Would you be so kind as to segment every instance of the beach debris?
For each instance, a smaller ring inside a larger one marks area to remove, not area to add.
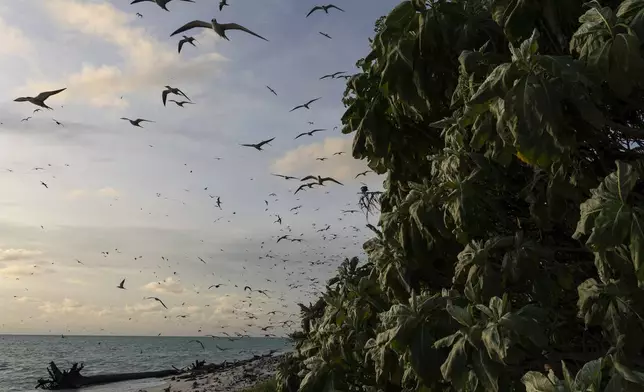
[[[170,369],[172,370],[153,371],[132,373],[110,374],[88,376],[84,376],[79,373],[84,369],[84,364],[74,363],[70,369],[61,371],[52,360],[47,369],[50,379],[39,379],[35,389],[53,390],[72,389],[95,385],[142,379],[151,378],[161,378],[173,376],[181,374],[180,370]]]

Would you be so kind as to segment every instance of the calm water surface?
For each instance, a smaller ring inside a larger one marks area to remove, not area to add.
[[[149,371],[170,369],[173,365],[179,367],[186,366],[198,359],[216,363],[226,360],[245,359],[257,354],[264,354],[271,350],[288,351],[292,347],[289,339],[243,338],[232,342],[225,338],[197,337],[131,337],[97,336],[25,336],[0,336],[0,392],[33,392],[38,378],[44,378],[48,376],[46,368],[50,361],[54,361],[60,369],[67,369],[75,362],[85,362],[84,374]],[[135,382],[83,389],[83,391],[99,392],[132,392],[144,388],[163,384],[157,380],[144,380]],[[205,346],[205,350],[197,343],[189,341],[198,338]],[[220,352],[216,345],[226,350]]]

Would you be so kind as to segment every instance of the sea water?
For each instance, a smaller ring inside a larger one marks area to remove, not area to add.
[[[282,352],[291,350],[291,343],[288,339],[274,338],[243,338],[232,341],[224,337],[219,338],[203,337],[138,337],[104,336],[38,336],[5,335],[0,337],[0,392],[33,392],[39,378],[48,378],[47,367],[50,361],[54,361],[60,370],[66,370],[75,362],[86,364],[82,374],[87,375],[111,373],[122,373],[163,370],[188,366],[196,360],[205,360],[207,364],[244,359],[267,353],[271,350]],[[86,388],[82,391],[101,392],[134,392],[144,388],[162,385],[162,381],[151,379]],[[197,339],[203,343],[205,350],[199,343],[189,341]]]

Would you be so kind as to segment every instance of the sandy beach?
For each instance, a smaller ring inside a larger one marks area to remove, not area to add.
[[[261,357],[231,363],[215,365],[213,364],[207,365],[200,369],[167,379],[165,385],[153,388],[149,388],[142,392],[231,392],[243,390],[270,379],[275,373],[282,357],[280,354],[279,356]]]

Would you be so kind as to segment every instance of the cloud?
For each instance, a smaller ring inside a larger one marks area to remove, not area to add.
[[[352,138],[330,137],[321,142],[300,146],[293,150],[287,152],[272,164],[271,170],[280,173],[296,175],[306,175],[310,174],[317,175],[330,176],[340,181],[346,181],[354,178],[357,173],[368,169],[366,162],[354,159],[350,154],[352,142]],[[319,157],[325,157],[329,160],[323,161],[315,160]],[[333,156],[337,152],[345,152],[345,154]]]
[[[66,298],[61,302],[43,301],[38,307],[40,311],[46,314],[53,314],[57,315],[66,314],[76,314],[83,317],[100,317],[108,315],[112,313],[112,311],[108,309],[85,305],[77,301],[67,298]]]
[[[125,94],[153,88],[157,89],[168,81],[180,77],[183,83],[203,81],[204,76],[213,74],[218,69],[213,65],[226,59],[217,53],[206,53],[188,59],[177,56],[174,44],[154,39],[144,28],[132,26],[135,17],[118,9],[107,2],[94,3],[78,0],[49,0],[42,4],[56,23],[64,28],[115,46],[120,57],[118,64],[97,64],[84,63],[80,70],[67,76],[64,81],[30,81],[16,91],[21,93],[47,90],[64,84],[68,89],[67,94],[60,95],[59,99],[64,100],[71,99],[98,107],[124,107],[128,105],[127,100],[120,98]]]
[[[172,278],[174,277],[167,277],[164,281],[158,282],[151,282],[142,287],[143,289],[154,292],[159,293],[167,293],[180,294],[186,291],[184,287],[177,281]]]
[[[160,312],[165,310],[159,302],[151,300],[142,303],[138,303],[134,305],[126,305],[124,309],[126,314],[134,314],[155,313]]]
[[[115,189],[111,187],[106,187],[99,189],[97,192],[98,195],[108,197],[114,198],[120,196],[120,192]]]
[[[42,251],[36,250],[18,249],[10,248],[8,249],[0,249],[0,261],[13,261],[31,259],[37,256],[41,256],[43,253]]]
[[[0,17],[0,31],[2,31],[3,37],[2,45],[0,45],[0,55],[12,55],[29,56],[34,50],[31,42],[21,30],[8,24],[4,19]]]
[[[66,195],[67,198],[73,200],[77,200],[82,198],[89,197],[94,195],[102,197],[116,198],[120,196],[120,192],[114,188],[110,187],[105,187],[97,190],[75,189],[69,191]]]
[[[0,267],[0,276],[15,278],[36,275],[40,275],[49,274],[54,272],[53,270],[47,267],[43,266],[43,263],[38,263],[27,265],[23,263],[5,263],[4,267]]]

